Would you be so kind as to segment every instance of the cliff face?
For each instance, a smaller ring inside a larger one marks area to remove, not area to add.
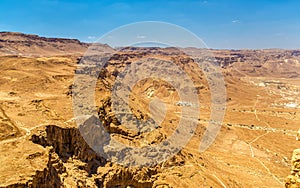
[[[291,162],[292,167],[291,170],[291,175],[289,175],[286,179],[285,187],[288,188],[299,188],[300,186],[300,149],[295,149],[297,150],[294,150]]]
[[[126,187],[128,186],[137,188],[152,187],[154,182],[157,178],[156,176],[159,171],[158,167],[136,168],[126,168],[119,165],[106,162],[103,158],[99,156],[90,149],[79,134],[78,130],[71,128],[59,128],[61,127],[51,125],[46,127],[46,135],[32,135],[32,141],[36,143],[44,145],[48,153],[48,162],[42,171],[36,171],[34,175],[23,182],[13,183],[6,186],[12,188],[19,188],[28,187],[35,188],[46,187],[44,188],[53,187]]]
[[[28,184],[31,187],[38,187],[41,185],[54,185],[64,187],[72,187],[77,186],[84,187],[89,186],[94,187],[133,186],[138,188],[141,187],[152,187],[154,180],[154,178],[158,171],[157,167],[152,168],[150,167],[138,169],[139,168],[127,168],[108,162],[92,150],[86,143],[80,134],[79,130],[75,128],[63,128],[53,125],[46,126],[46,134],[44,133],[36,134],[32,136],[32,140],[34,143],[41,144],[49,150],[49,160],[48,165],[43,173],[37,173],[36,176],[32,182]]]

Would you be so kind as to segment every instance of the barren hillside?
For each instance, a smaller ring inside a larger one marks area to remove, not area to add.
[[[174,132],[181,118],[180,112],[183,108],[178,93],[172,85],[163,80],[151,78],[144,79],[135,84],[129,98],[131,113],[139,120],[155,119],[160,125],[144,131],[133,131],[129,129],[118,120],[112,106],[111,91],[119,73],[123,72],[127,65],[134,65],[145,59],[159,70],[164,61],[171,61],[187,73],[193,81],[200,101],[200,116],[197,120],[197,129],[188,144],[175,155],[160,163],[142,167],[131,166],[127,167],[108,160],[91,149],[82,136],[75,121],[73,110],[72,96],[76,94],[74,87],[74,75],[78,65],[89,45],[76,40],[47,38],[17,33],[1,32],[0,37],[0,119],[0,165],[0,187],[156,187],[160,188],[167,187],[284,187],[285,178],[290,174],[292,151],[300,146],[295,138],[300,124],[300,83],[299,79],[300,69],[300,51],[293,50],[209,50],[221,68],[226,86],[226,111],[221,129],[213,145],[203,153],[199,152],[199,144],[209,122],[211,111],[211,100],[210,87],[203,71],[196,66],[192,58],[174,48],[126,48],[120,51],[116,51],[102,71],[97,81],[95,92],[95,100],[98,117],[91,117],[81,125],[90,127],[100,120],[111,137],[130,147],[140,147],[151,146],[162,143]],[[151,117],[151,110],[160,110],[159,103],[151,109],[151,102],[157,99],[161,100],[167,109],[165,117]],[[112,50],[109,46],[102,45],[107,49]],[[151,61],[151,59],[160,59],[161,61]],[[183,79],[180,84],[184,86],[185,82]],[[128,161],[133,160],[128,155]]]

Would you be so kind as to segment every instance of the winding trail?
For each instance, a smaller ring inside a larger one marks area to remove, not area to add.
[[[214,174],[213,175],[219,182],[224,188],[227,188],[225,184]]]
[[[284,182],[280,181],[270,170],[259,158],[255,157],[255,154],[253,150],[252,144],[257,141],[257,140],[270,133],[270,131],[267,131],[267,132],[261,135],[260,135],[248,143],[247,143],[249,146],[251,153],[251,157],[256,159],[267,171],[282,187],[284,184]],[[253,109],[254,107],[255,118],[256,116],[257,121],[261,122],[267,125],[267,127],[271,128],[271,126],[266,122],[260,120],[257,114],[256,107],[260,96],[258,94],[257,96]]]
[[[30,128],[30,129],[23,127],[19,127],[22,129],[27,133],[22,136],[13,138],[0,141],[0,144],[3,144],[13,142],[18,141],[22,139],[24,139],[31,135],[31,131],[39,127],[49,125],[47,124],[41,124],[37,125],[33,127]]]

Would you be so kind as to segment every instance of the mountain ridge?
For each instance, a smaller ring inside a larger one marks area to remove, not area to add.
[[[88,43],[82,42],[77,39],[59,38],[49,37],[45,37],[34,34],[26,34],[18,32],[10,32],[4,31],[0,33],[0,55],[10,55],[31,56],[35,56],[69,55],[73,54],[74,55],[83,55],[88,49],[93,43]],[[106,44],[94,43],[93,45],[99,46],[103,48],[111,49],[111,47]]]

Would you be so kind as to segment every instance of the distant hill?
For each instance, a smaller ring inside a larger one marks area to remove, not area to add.
[[[36,35],[19,33],[15,32],[0,32],[0,55],[9,55],[32,56],[59,55],[76,54],[80,55],[85,53],[88,48],[91,44],[82,42],[76,39],[56,38],[49,38],[43,37]],[[97,44],[99,46],[112,49],[107,45]]]

